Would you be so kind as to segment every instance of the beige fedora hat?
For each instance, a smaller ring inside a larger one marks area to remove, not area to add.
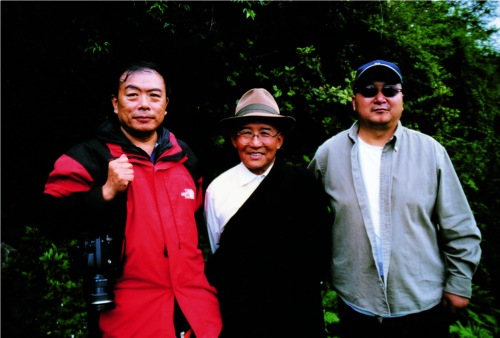
[[[260,88],[253,88],[246,92],[240,99],[236,107],[234,116],[222,119],[219,123],[222,128],[227,131],[233,131],[242,124],[249,121],[261,121],[276,127],[279,131],[286,132],[292,130],[296,120],[290,116],[281,115],[279,108],[274,98],[266,89]]]

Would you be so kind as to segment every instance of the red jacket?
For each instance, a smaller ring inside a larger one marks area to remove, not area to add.
[[[109,227],[123,239],[122,253],[123,271],[114,288],[116,308],[100,314],[100,326],[104,337],[175,337],[173,321],[174,296],[197,337],[218,337],[221,327],[219,308],[215,290],[208,282],[204,273],[204,260],[198,245],[198,236],[195,213],[202,203],[201,178],[195,183],[185,164],[189,159],[174,135],[165,129],[161,129],[154,163],[142,149],[136,147],[125,137],[116,124],[107,121],[100,129],[97,138],[108,146],[110,158],[105,158],[96,143],[88,142],[77,145],[57,160],[45,186],[45,194],[53,196],[54,213],[58,210],[77,218],[94,231],[101,226]],[[126,154],[134,170],[134,178],[124,195],[111,202],[105,202],[99,194],[107,176],[107,161]]]

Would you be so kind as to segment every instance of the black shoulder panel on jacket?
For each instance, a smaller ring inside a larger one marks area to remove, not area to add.
[[[199,180],[200,176],[198,169],[198,161],[196,156],[189,146],[183,141],[178,139],[177,141],[183,150],[186,154],[188,158],[188,159],[184,164],[187,169],[190,173],[195,183]]]
[[[85,168],[93,178],[95,183],[104,184],[107,178],[107,173],[108,163],[111,158],[111,154],[107,146],[102,142],[96,139],[91,139],[76,145],[67,152],[67,155],[75,159],[79,163],[85,167]]]

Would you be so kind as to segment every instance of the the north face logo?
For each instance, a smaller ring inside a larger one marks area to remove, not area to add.
[[[184,192],[181,193],[181,197],[182,196],[186,199],[194,199],[195,193],[194,195],[194,191],[191,189],[184,189]]]

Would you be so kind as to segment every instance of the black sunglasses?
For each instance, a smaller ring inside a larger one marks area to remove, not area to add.
[[[355,92],[359,93],[364,97],[369,98],[374,97],[378,94],[379,90],[378,88],[372,85],[371,85],[364,87],[360,88],[356,88]],[[393,97],[397,95],[398,93],[402,91],[403,90],[394,86],[384,86],[381,90],[382,94],[386,97]]]

